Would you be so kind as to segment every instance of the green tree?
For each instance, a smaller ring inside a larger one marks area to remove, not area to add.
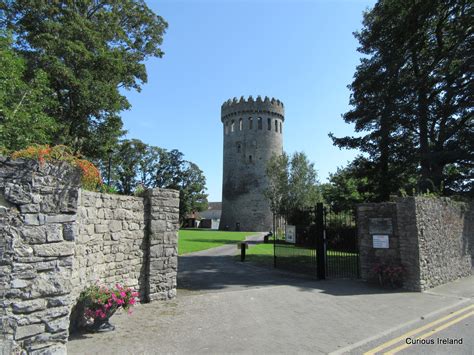
[[[159,47],[167,25],[165,21],[149,9],[143,0],[122,0],[118,1],[106,0],[64,1],[0,0],[0,29],[12,30],[15,40],[14,49],[25,58],[29,75],[28,82],[40,69],[47,74],[56,104],[52,106],[50,114],[60,126],[60,130],[55,136],[54,143],[66,143],[91,158],[106,159],[108,150],[116,145],[119,137],[123,134],[122,125],[119,113],[131,106],[119,89],[134,89],[139,91],[142,84],[146,82],[147,78],[144,60],[149,57],[160,57],[164,54]]]
[[[196,164],[187,161],[184,165],[181,175],[181,180],[178,189],[180,193],[180,220],[183,224],[186,215],[192,212],[197,212],[206,210],[208,206],[207,195],[205,192],[206,188],[205,186],[206,180],[203,173]]]
[[[11,37],[4,33],[0,33],[0,148],[11,150],[17,150],[22,149],[34,143],[43,144],[50,143],[59,127],[49,113],[54,106],[54,102],[47,77],[44,71],[38,70],[26,77],[27,70],[25,60],[12,49]]]
[[[184,154],[178,150],[174,149],[170,151],[163,150],[159,157],[159,163],[154,166],[153,175],[153,179],[151,183],[153,187],[170,188],[179,190],[182,182],[182,173],[184,169],[186,162],[184,159]]]
[[[310,162],[304,152],[296,152],[290,157],[285,153],[273,156],[268,163],[266,173],[269,183],[267,188],[264,193],[269,200],[271,208],[274,214],[282,215],[290,219],[294,211],[308,207],[314,207],[317,202],[321,201],[321,197],[317,180],[317,173],[314,167],[314,163]]]
[[[267,164],[266,173],[268,180],[268,186],[264,192],[265,197],[269,200],[271,212],[275,215],[285,215],[285,211],[287,202],[287,194],[289,182],[289,156],[284,151],[282,155],[274,155]]]
[[[150,153],[150,147],[138,139],[133,139],[131,140],[125,140],[120,143],[113,156],[112,161],[115,184],[120,192],[124,194],[131,194],[136,188],[139,183],[141,183],[146,186],[146,184],[143,179],[144,176],[143,169],[152,169],[148,166],[154,164],[150,161],[148,156]]]
[[[398,191],[400,187],[408,182],[410,176],[416,175],[418,192],[436,191],[448,194],[456,192],[472,192],[474,145],[471,97],[472,93],[473,73],[469,65],[473,33],[473,5],[470,1],[381,0],[369,11],[364,14],[364,29],[355,34],[360,44],[359,51],[365,55],[357,69],[353,83],[349,86],[352,92],[351,99],[352,110],[343,115],[346,122],[355,124],[356,131],[367,133],[358,137],[333,138],[335,144],[340,147],[356,149],[366,152],[375,169],[375,191],[377,199],[381,200]]]
[[[321,185],[321,193],[326,204],[330,206],[335,211],[351,211],[357,203],[367,202],[371,202],[375,200],[375,195],[371,191],[375,190],[372,184],[373,179],[370,179],[370,172],[373,172],[374,168],[372,164],[361,156],[354,160],[354,161],[344,168],[338,168],[336,172],[330,175],[329,182]]]
[[[181,225],[189,213],[201,211],[207,208],[206,180],[203,173],[196,164],[185,160],[183,154],[177,150],[167,151],[163,150],[160,155],[160,159],[153,169],[153,178],[150,185],[153,187],[168,188],[178,190],[180,194],[179,215]]]
[[[184,159],[184,154],[175,149],[170,151],[161,148],[148,145],[137,139],[122,140],[112,156],[113,185],[117,187],[120,193],[129,194],[134,193],[139,185],[148,188],[165,188],[178,190],[180,194],[179,214],[181,224],[189,213],[201,211],[207,209],[206,179],[202,171],[197,165]],[[107,167],[102,165],[102,171],[106,174]]]

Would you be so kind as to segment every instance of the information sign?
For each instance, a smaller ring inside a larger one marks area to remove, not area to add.
[[[373,235],[373,248],[389,248],[389,235]]]
[[[293,225],[286,225],[285,237],[285,241],[289,243],[295,243],[296,241],[296,227]]]

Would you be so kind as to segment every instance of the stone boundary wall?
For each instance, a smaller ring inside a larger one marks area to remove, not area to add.
[[[146,295],[146,272],[145,261],[147,245],[146,236],[147,223],[145,209],[145,199],[138,197],[113,195],[80,190],[77,224],[78,233],[76,241],[72,280],[74,287],[72,293],[76,298],[85,286],[99,282],[109,285],[124,284],[139,291],[142,301]]]
[[[369,281],[375,277],[371,271],[376,263],[401,264],[406,270],[403,283],[404,288],[415,291],[422,291],[472,274],[474,263],[474,204],[456,202],[446,198],[411,197],[399,198],[395,202],[363,204],[357,206],[357,218],[359,241],[361,278]],[[373,234],[389,235],[389,248],[373,248]]]
[[[418,217],[416,213],[416,198],[408,198],[404,199],[399,199],[396,204],[396,214],[398,221],[396,228],[400,236],[400,251],[399,249],[401,263],[407,271],[404,277],[404,288],[409,290],[420,291],[425,290],[422,286],[424,282],[421,277],[420,272],[420,246],[419,233],[417,223]]]
[[[137,288],[143,301],[171,299],[176,293],[178,213],[179,196],[177,191],[157,189],[147,191],[145,198],[103,194],[80,190],[80,171],[64,163],[43,165],[31,160],[10,160],[0,156],[0,354],[18,353],[25,349],[29,354],[66,353],[66,345],[69,333],[71,311],[81,290],[96,282],[111,285],[118,282]]]
[[[421,289],[426,289],[434,287],[471,274],[473,266],[472,259],[474,255],[474,236],[472,227],[474,223],[472,205],[457,203],[447,198],[438,199],[426,198],[415,198],[416,217],[419,243]]]

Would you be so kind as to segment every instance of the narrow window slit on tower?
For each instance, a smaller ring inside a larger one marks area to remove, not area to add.
[[[249,128],[250,130],[253,129],[253,118],[251,117],[248,118],[249,124]]]
[[[237,152],[240,153],[241,151],[241,146],[239,143],[237,146]]]
[[[243,121],[241,117],[239,120],[239,130],[242,131],[243,127]]]
[[[258,129],[261,130],[262,130],[262,124],[263,126],[262,119],[260,116],[258,119]]]
[[[231,122],[231,132],[234,132],[235,127],[235,123],[233,119]]]
[[[276,119],[274,122],[275,132],[278,132],[278,122]]]
[[[249,155],[249,162],[252,163],[252,155]]]
[[[267,129],[270,130],[271,130],[271,120],[269,117],[267,120]]]
[[[282,133],[282,122],[280,122],[280,133]]]

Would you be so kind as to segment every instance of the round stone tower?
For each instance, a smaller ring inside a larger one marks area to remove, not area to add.
[[[272,229],[272,215],[268,200],[263,194],[268,185],[266,174],[267,163],[273,155],[281,155],[283,150],[283,134],[284,106],[281,101],[267,98],[263,99],[259,96],[254,100],[251,95],[247,100],[243,97],[226,101],[221,108],[221,120],[223,124],[224,135],[223,166],[222,210],[219,229],[223,230],[268,231]]]

